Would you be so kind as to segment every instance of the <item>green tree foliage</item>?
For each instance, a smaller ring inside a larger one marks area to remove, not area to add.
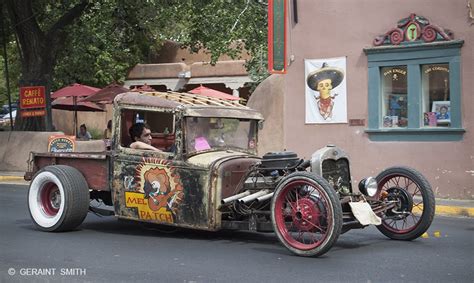
[[[8,104],[7,84],[5,70],[4,50],[3,49],[5,44],[7,59],[9,80],[9,84],[12,104],[18,100],[18,94],[19,90],[18,85],[18,78],[20,77],[20,73],[21,65],[19,64],[20,60],[16,43],[13,31],[12,31],[10,22],[8,21],[8,17],[2,17],[0,24],[0,94],[0,106]],[[4,32],[2,34],[1,24],[3,24]],[[0,7],[0,16],[2,16],[1,9]]]
[[[243,50],[252,55],[247,67],[254,80],[259,81],[266,77],[267,35],[267,6],[257,1],[229,0],[199,1],[143,0],[132,1],[126,0],[103,0],[92,4],[82,16],[78,24],[69,28],[70,36],[66,45],[70,48],[64,49],[60,61],[55,68],[54,87],[60,87],[66,83],[78,82],[101,87],[113,81],[124,80],[128,70],[138,63],[148,63],[153,54],[158,53],[162,43],[166,40],[176,41],[196,52],[202,49],[207,49],[211,56],[211,63],[215,63],[221,55],[225,54],[237,59]]]
[[[35,1],[21,0],[7,0],[11,30],[16,32],[16,38],[10,33],[10,39],[17,39],[18,44],[9,44],[9,48],[19,47],[19,51],[10,53],[16,60],[11,63],[11,70],[21,70],[21,79],[48,80],[52,91],[75,82],[102,87],[114,81],[124,81],[129,69],[138,63],[148,63],[153,54],[157,54],[164,40],[176,41],[196,52],[200,49],[204,49],[211,54],[211,63],[215,63],[221,55],[225,54],[237,59],[243,50],[251,55],[251,59],[247,62],[247,69],[254,80],[259,81],[266,77],[267,35],[267,4],[261,0],[104,0],[93,1],[83,0],[39,0]],[[18,77],[11,82],[18,85]],[[32,13],[21,12],[30,8]],[[25,25],[32,28],[28,30],[23,29]],[[32,58],[40,58],[35,61],[27,61]],[[35,69],[35,64],[43,66]]]
[[[211,54],[211,61],[216,62],[220,55],[225,54],[229,55],[233,58],[237,58],[243,49],[250,54],[251,58],[247,63],[247,69],[255,81],[259,82],[267,76],[267,5],[265,1],[249,0],[238,0],[234,1],[230,0],[204,1],[194,0],[196,1],[184,1],[189,13],[189,23],[187,35],[182,42],[193,50],[196,51],[202,48],[208,49]]]

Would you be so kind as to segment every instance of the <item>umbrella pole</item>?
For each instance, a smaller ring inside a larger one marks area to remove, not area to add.
[[[78,137],[77,136],[77,131],[78,133],[77,128],[77,97],[75,96],[73,97],[74,113],[74,136]]]

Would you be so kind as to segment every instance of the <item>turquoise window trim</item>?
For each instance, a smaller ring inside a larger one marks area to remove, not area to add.
[[[368,88],[368,127],[366,131],[372,141],[455,141],[462,140],[465,131],[462,127],[461,104],[461,88],[460,57],[463,40],[452,40],[452,41],[394,46],[383,46],[363,49],[368,58],[368,77],[369,81]],[[421,119],[422,115],[421,76],[421,65],[443,63],[449,64],[449,71],[451,111],[451,128],[423,128]],[[383,67],[407,65],[408,115],[408,128],[400,128],[388,129],[382,127],[382,119],[381,114],[382,105],[380,69]]]
[[[426,141],[434,142],[439,141],[458,141],[462,140],[465,130],[461,128],[451,128],[447,129],[434,129],[430,128],[426,129],[418,128],[420,129],[388,129],[390,130],[382,129],[366,129],[365,131],[369,136],[372,142],[373,141]]]

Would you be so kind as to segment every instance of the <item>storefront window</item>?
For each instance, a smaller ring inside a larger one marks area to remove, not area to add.
[[[382,124],[384,128],[402,127],[406,127],[408,123],[407,92],[407,66],[394,66],[392,67],[385,67],[381,68],[382,88],[382,99],[383,103],[382,114]]]
[[[430,64],[421,66],[422,72],[422,91],[423,95],[422,99],[423,115],[423,127],[450,127],[451,123],[451,119],[449,78],[449,64],[445,63],[446,64]]]
[[[459,40],[443,43],[399,46],[364,48],[368,58],[368,127],[366,131],[372,141],[450,141],[461,140],[465,131],[462,127],[460,74],[460,51],[463,41]]]

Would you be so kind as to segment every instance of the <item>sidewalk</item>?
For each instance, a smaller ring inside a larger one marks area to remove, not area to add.
[[[455,216],[474,217],[474,200],[463,200],[441,199],[436,199],[436,215],[451,216]],[[23,184],[27,185],[30,183],[23,179],[24,172],[0,172],[0,183],[6,183]]]

